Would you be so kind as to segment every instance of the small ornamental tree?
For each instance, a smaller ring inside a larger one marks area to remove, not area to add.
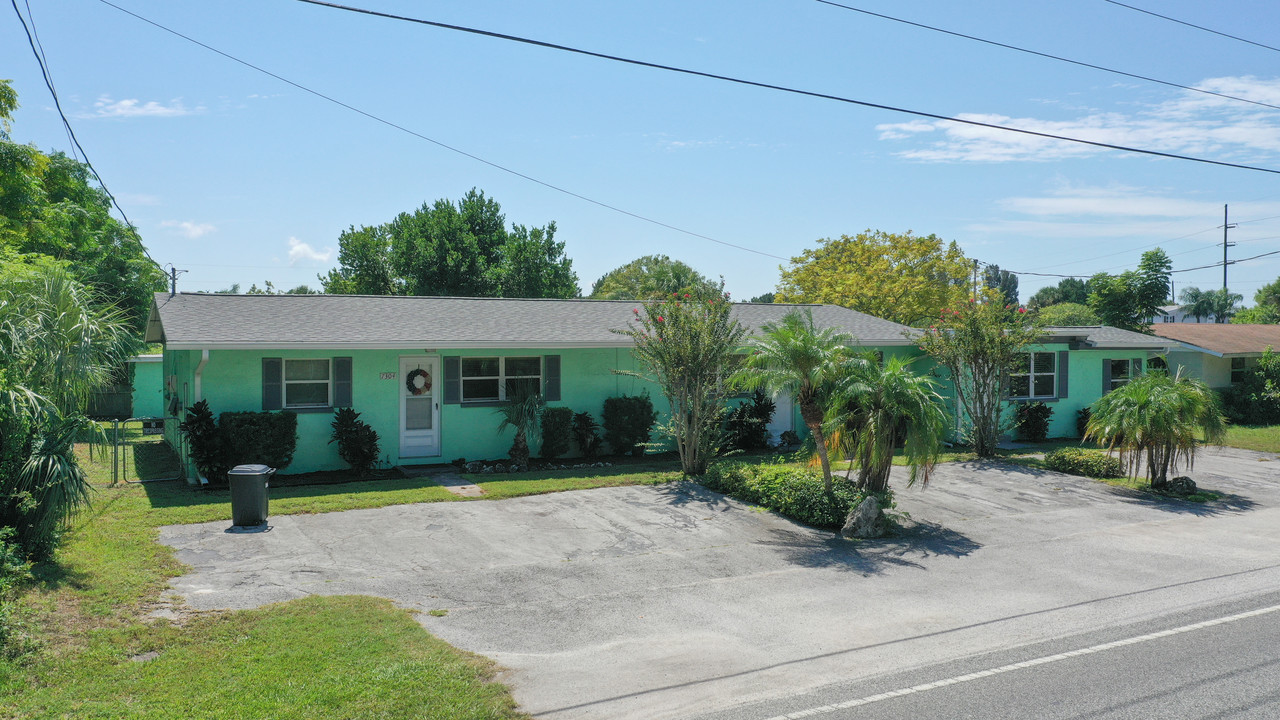
[[[731,304],[721,282],[716,294],[698,295],[680,293],[643,303],[643,309],[634,309],[635,319],[626,329],[614,331],[632,338],[635,345],[634,354],[648,374],[626,373],[653,381],[660,387],[670,406],[670,418],[666,431],[675,441],[684,474],[701,477],[721,441],[726,392],[724,379],[732,357],[743,344],[745,330],[731,315]]]
[[[978,457],[994,457],[1001,434],[1012,428],[1014,421],[1011,413],[1006,413],[1006,379],[1021,354],[1036,341],[1041,329],[1039,323],[1028,317],[1024,308],[1001,304],[998,297],[989,294],[985,302],[968,302],[956,308],[944,308],[938,321],[924,332],[919,341],[919,346],[949,372],[955,392],[957,413],[963,412],[969,422],[968,439]]]

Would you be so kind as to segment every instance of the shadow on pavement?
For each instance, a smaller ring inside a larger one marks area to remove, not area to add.
[[[803,567],[840,569],[865,574],[872,574],[891,566],[924,567],[920,560],[934,556],[964,557],[979,549],[981,544],[958,532],[932,523],[908,522],[888,538],[854,541],[820,531],[772,530],[775,539],[761,543],[782,549],[790,561]]]
[[[1215,499],[1203,502],[1195,502],[1174,497],[1160,495],[1145,491],[1111,486],[1111,493],[1125,502],[1168,512],[1203,517],[1208,517],[1247,512],[1257,508],[1256,502],[1244,496],[1223,493],[1206,488],[1200,491],[1213,492],[1219,496]]]

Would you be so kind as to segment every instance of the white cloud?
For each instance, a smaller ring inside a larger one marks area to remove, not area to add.
[[[308,244],[299,240],[295,237],[289,237],[287,242],[289,247],[288,255],[289,259],[289,264],[292,266],[297,264],[301,261],[310,261],[320,263],[328,262],[332,255],[332,248],[327,248],[322,252],[316,251]]]
[[[108,95],[102,95],[94,104],[94,111],[80,115],[87,118],[125,118],[148,117],[177,117],[205,112],[203,105],[192,108],[186,107],[181,98],[176,98],[165,104],[154,101],[143,102],[134,98],[114,100]]]
[[[1274,110],[1184,90],[1177,98],[1132,113],[1091,111],[1071,119],[1057,120],[989,114],[959,114],[956,118],[1105,143],[1180,154],[1205,155],[1256,164],[1258,152],[1280,152],[1280,119]],[[1042,161],[1089,155],[1107,151],[1098,147],[947,121],[913,121],[877,126],[883,140],[903,140],[938,131],[943,136],[925,146],[899,152],[902,157],[928,162],[983,162]],[[1280,78],[1266,80],[1248,76],[1205,79],[1201,88],[1280,106]]]
[[[177,228],[180,233],[186,237],[192,239],[196,239],[213,232],[216,231],[216,227],[208,223],[198,223],[190,221],[177,221],[167,220],[160,223],[162,227],[166,227]]]

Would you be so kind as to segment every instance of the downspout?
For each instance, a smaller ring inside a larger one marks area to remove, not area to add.
[[[194,394],[193,403],[198,402],[202,399],[202,372],[209,359],[209,350],[204,348],[201,352],[201,359],[194,371],[193,382],[193,388]],[[207,484],[208,480],[202,476],[196,470],[195,475],[197,484],[202,486]]]
[[[199,402],[202,398],[202,372],[209,359],[209,350],[205,348],[202,352],[201,359],[194,372],[194,397],[193,402]]]

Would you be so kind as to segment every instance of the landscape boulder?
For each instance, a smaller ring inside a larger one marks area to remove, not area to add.
[[[868,495],[856,506],[851,510],[841,531],[841,535],[846,538],[874,538],[884,536],[886,527],[879,501],[873,496]]]

